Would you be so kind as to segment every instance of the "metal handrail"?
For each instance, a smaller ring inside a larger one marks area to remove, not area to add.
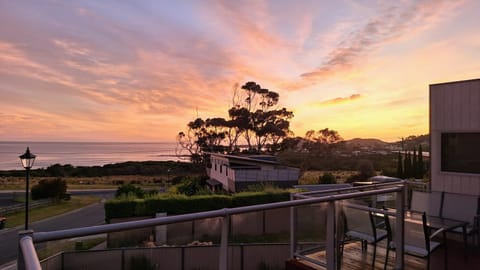
[[[25,268],[31,270],[42,270],[39,260],[34,246],[32,237],[28,236],[24,236],[20,238],[19,243],[20,248],[23,255],[23,260],[25,264]]]
[[[386,186],[399,185],[403,185],[405,182],[405,180],[400,180],[396,181],[393,181],[361,186],[357,186],[347,187],[335,189],[330,189],[315,191],[310,191],[292,194],[295,196],[293,197],[304,198],[311,198],[312,195],[318,195],[332,193],[336,193],[350,191],[356,191],[365,189],[369,189],[380,188]]]
[[[106,233],[148,227],[177,223],[201,219],[220,217],[258,211],[292,207],[318,203],[327,202],[350,199],[357,197],[376,195],[386,193],[398,192],[402,187],[394,187],[380,190],[362,191],[354,193],[339,194],[322,197],[317,197],[298,200],[248,206],[233,208],[225,208],[218,210],[209,211],[187,214],[173,216],[161,217],[144,220],[101,225],[82,228],[78,228],[45,232],[33,232],[33,239],[35,243],[62,239],[76,237]]]
[[[27,259],[32,260],[36,258],[36,261],[39,265],[35,250],[32,242],[38,243],[48,241],[91,235],[148,227],[177,223],[201,219],[223,217],[222,228],[221,243],[219,265],[219,269],[227,269],[227,256],[229,216],[238,214],[283,208],[289,208],[294,209],[294,207],[312,204],[328,202],[329,206],[328,212],[329,228],[335,228],[335,213],[334,209],[336,201],[388,193],[403,193],[404,187],[403,182],[391,182],[373,185],[370,188],[384,187],[389,185],[393,187],[363,191],[358,191],[369,188],[364,186],[344,189],[339,189],[342,191],[353,191],[349,193],[335,194],[331,194],[321,197],[313,197],[274,203],[256,205],[233,208],[226,208],[217,210],[173,216],[161,217],[144,220],[101,225],[82,228],[78,228],[45,232],[34,232],[30,234],[29,241],[32,245],[24,250],[22,249],[24,256],[26,269],[38,269],[31,265],[27,263]],[[326,251],[331,253],[327,261],[328,269],[332,269],[335,265],[335,252],[330,252],[334,249],[330,248]],[[331,238],[329,246],[334,246],[335,238]],[[333,193],[331,190],[317,193]],[[403,249],[399,248],[401,254],[403,254]],[[403,256],[401,256],[401,263],[403,265]],[[295,198],[294,193],[292,197]]]

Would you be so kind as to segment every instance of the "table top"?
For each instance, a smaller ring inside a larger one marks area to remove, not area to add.
[[[432,216],[426,215],[427,226],[433,229],[443,229],[447,231],[462,227],[464,227],[469,224],[468,223],[468,222],[450,219],[438,217],[439,216]],[[405,214],[405,221],[415,223],[422,223],[422,213],[407,211]]]

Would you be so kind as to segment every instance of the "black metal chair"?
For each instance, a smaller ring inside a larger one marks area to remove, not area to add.
[[[412,213],[412,215],[419,215],[415,220],[404,220],[404,252],[407,254],[427,259],[427,269],[430,269],[430,254],[439,247],[441,246],[441,242],[433,241],[432,239],[439,234],[442,233],[445,240],[445,232],[443,229],[439,229],[430,234],[430,230],[427,225],[426,212],[421,213]],[[393,215],[385,215],[385,224],[388,234],[388,242],[386,252],[385,266],[384,267],[386,270],[388,261],[390,249],[395,250],[395,242],[394,242],[396,230],[395,231],[396,217]]]
[[[377,228],[374,217],[371,211],[366,210],[364,206],[357,208],[353,205],[345,205],[342,212],[344,223],[344,233],[340,248],[340,253],[343,254],[343,247],[346,242],[357,241],[361,241],[362,245],[362,252],[366,252],[368,243],[369,244],[373,245],[373,254],[372,267],[374,266],[375,262],[377,243],[382,240],[387,238],[388,234],[386,230]]]

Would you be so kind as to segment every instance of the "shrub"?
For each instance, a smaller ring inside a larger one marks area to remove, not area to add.
[[[31,190],[31,196],[32,200],[35,200],[47,198],[51,198],[56,201],[60,201],[61,199],[65,198],[67,187],[66,181],[60,178],[54,179],[43,179],[38,182],[38,184],[33,186]]]
[[[290,199],[290,192],[284,191],[266,192],[249,192],[237,193],[231,196],[225,195],[202,195],[188,196],[181,194],[174,194],[164,195],[142,199],[136,199],[126,198],[110,200],[105,205],[105,211],[106,221],[109,222],[111,218],[123,218],[139,216],[153,216],[157,213],[165,212],[169,215],[174,215],[207,211],[258,204],[262,204],[282,201],[286,201]]]
[[[319,177],[319,184],[337,184],[335,176],[331,173],[324,173],[323,175]]]
[[[130,183],[126,184],[124,184],[118,187],[118,188],[115,194],[115,197],[118,198],[122,196],[133,196],[139,198],[144,198],[145,194],[145,192],[139,187],[135,186]]]
[[[375,171],[372,162],[368,160],[360,160],[357,167],[358,171],[358,176],[359,174],[360,179],[365,180],[375,175]]]
[[[201,180],[196,178],[190,177],[185,177],[180,183],[177,187],[177,191],[188,196],[191,196],[197,194],[202,188],[200,181]]]

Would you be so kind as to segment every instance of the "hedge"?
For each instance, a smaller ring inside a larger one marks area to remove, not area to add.
[[[191,213],[244,206],[269,203],[282,201],[286,201],[290,199],[290,193],[287,191],[277,191],[273,192],[249,192],[237,193],[231,196],[225,195],[204,195],[196,196],[174,195],[158,195],[160,196],[144,199],[114,199],[105,203],[105,211],[106,221],[109,222],[113,218],[125,218],[141,216],[155,216],[155,214],[165,212],[169,215],[174,215]]]

